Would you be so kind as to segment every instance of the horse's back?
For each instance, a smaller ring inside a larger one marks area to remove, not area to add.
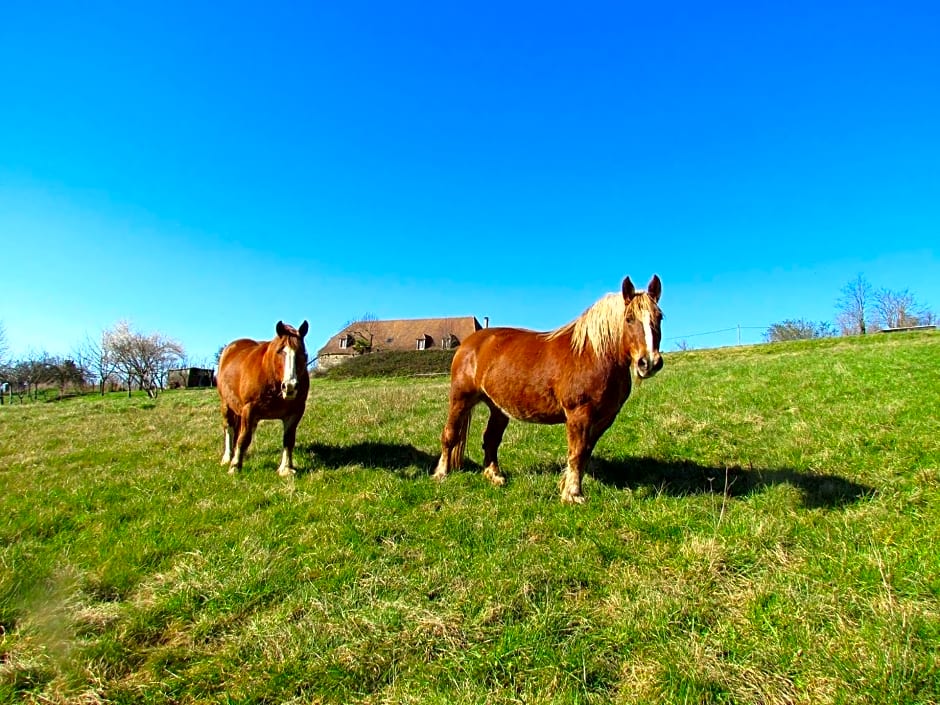
[[[245,379],[250,379],[260,374],[264,343],[252,339],[242,338],[229,343],[223,350],[219,360],[219,370],[217,376],[217,387],[222,397],[231,408],[238,406],[235,402],[237,397],[241,394]],[[254,369],[256,374],[251,375]]]
[[[547,339],[546,334],[526,329],[496,327],[479,330],[462,342],[455,356],[452,368],[452,388],[459,394],[481,394],[513,418],[542,423],[558,423],[565,418],[554,392],[555,383],[559,375],[555,350],[559,342]]]
[[[252,339],[242,338],[233,341],[225,346],[220,357],[219,364],[221,368],[226,365],[243,356],[252,350],[258,348],[262,343]]]
[[[530,368],[544,358],[549,349],[553,347],[546,339],[546,334],[526,329],[507,327],[492,327],[478,330],[461,343],[455,356],[454,365],[472,363],[474,367],[483,370],[488,369],[494,365],[512,367],[520,367]]]

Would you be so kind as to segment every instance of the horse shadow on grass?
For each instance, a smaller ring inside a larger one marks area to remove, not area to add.
[[[801,491],[803,507],[836,509],[856,502],[873,494],[874,488],[835,475],[804,472],[789,468],[727,467],[708,466],[689,461],[667,461],[646,457],[635,457],[613,460],[591,458],[587,473],[597,481],[616,488],[635,490],[646,489],[676,497],[704,494],[723,495],[734,498],[748,497],[772,486],[789,485]],[[298,446],[297,450],[308,458],[310,467],[335,469],[352,466],[380,469],[411,479],[425,477],[434,470],[439,456],[421,450],[410,444],[366,441],[342,446],[314,443]],[[525,470],[541,473],[560,473],[562,468],[552,463]],[[482,465],[466,457],[460,472],[481,472]],[[512,483],[513,471],[509,469],[508,480]]]
[[[298,450],[308,458],[312,467],[336,469],[341,467],[356,466],[386,470],[402,476],[412,478],[426,476],[429,468],[435,466],[439,457],[420,450],[413,445],[381,442],[366,441],[350,445],[336,446],[316,442],[299,446]]]
[[[588,473],[598,481],[617,488],[634,490],[646,488],[672,496],[684,496],[700,494],[714,494],[737,498],[750,496],[772,486],[789,485],[801,491],[803,507],[837,509],[873,495],[874,488],[835,475],[804,472],[789,468],[713,467],[686,461],[664,461],[647,457],[635,457],[616,460],[593,458]]]

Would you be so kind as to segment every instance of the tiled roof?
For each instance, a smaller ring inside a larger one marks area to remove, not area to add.
[[[418,350],[418,339],[425,340],[426,349],[448,347],[455,347],[473,332],[481,328],[479,321],[473,316],[459,317],[412,319],[356,322],[349,325],[332,336],[329,340],[318,352],[318,356],[331,355],[351,355],[356,353],[353,343],[360,338],[371,342],[372,352]],[[341,341],[347,339],[347,347],[343,347]]]

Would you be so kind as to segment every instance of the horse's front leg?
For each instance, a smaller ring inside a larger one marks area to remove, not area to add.
[[[296,435],[296,429],[300,420],[300,416],[291,416],[283,419],[283,446],[281,463],[278,469],[278,475],[284,477],[294,475],[296,472],[293,463],[292,455],[295,443]]]
[[[583,474],[593,449],[590,433],[591,427],[591,410],[586,406],[568,412],[566,423],[566,431],[568,450],[568,462],[559,484],[562,502],[582,504],[585,500],[581,486]]]
[[[224,446],[222,459],[220,465],[225,466],[230,465],[234,450],[239,424],[239,419],[237,415],[223,404],[223,418]]]
[[[444,479],[450,470],[459,469],[462,465],[466,442],[475,399],[462,395],[452,394],[449,408],[448,417],[441,435],[442,452],[432,478],[439,481]]]

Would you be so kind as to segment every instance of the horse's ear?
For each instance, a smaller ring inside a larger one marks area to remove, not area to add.
[[[661,296],[662,289],[662,285],[658,275],[654,274],[651,279],[647,287],[647,293],[657,304]]]
[[[629,276],[624,278],[622,285],[622,292],[625,303],[629,303],[635,295],[635,288]]]
[[[298,330],[300,337],[303,338],[305,337],[309,329],[308,321],[305,319]]]
[[[282,321],[278,321],[276,325],[276,333],[278,337],[282,337],[282,336],[286,335],[286,329]]]

